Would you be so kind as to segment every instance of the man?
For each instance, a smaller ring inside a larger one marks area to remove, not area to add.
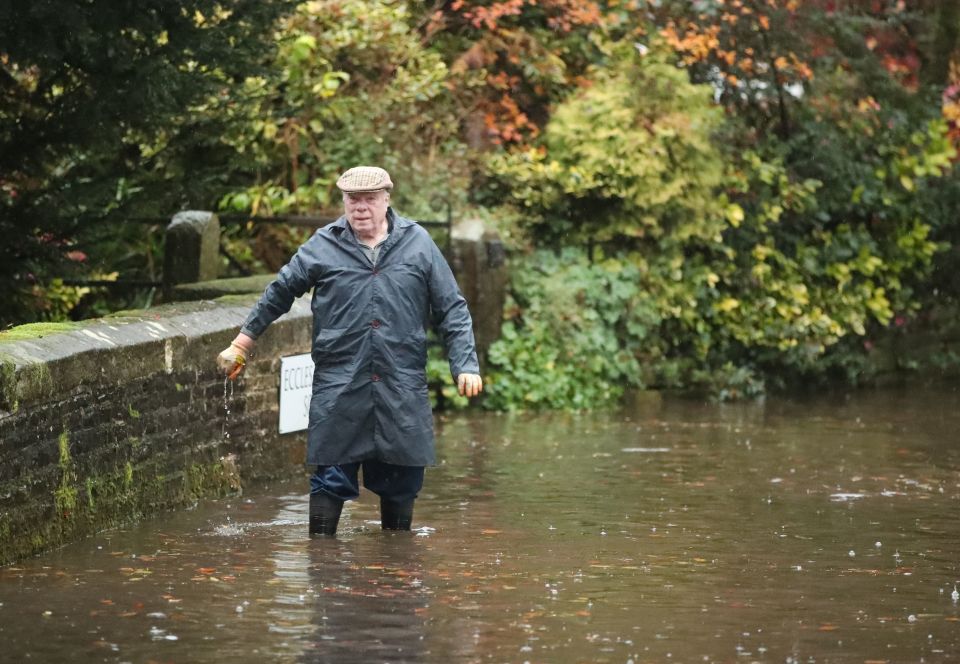
[[[309,415],[307,464],[316,467],[311,479],[309,534],[335,535],[344,502],[359,497],[358,471],[362,468],[364,486],[380,496],[382,529],[410,530],[415,499],[423,483],[424,467],[435,462],[433,428],[426,377],[426,323],[432,318],[441,335],[460,394],[473,398],[482,391],[471,318],[451,271],[435,243],[421,226],[395,214],[389,204],[392,180],[383,168],[360,166],[346,170],[336,183],[343,196],[345,214],[306,241],[257,301],[232,344],[218,356],[218,364],[231,378],[240,375],[257,339],[273,321],[289,310],[294,300],[312,288],[313,334],[312,353],[315,369]]]

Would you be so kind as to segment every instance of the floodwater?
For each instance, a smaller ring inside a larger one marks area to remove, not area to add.
[[[648,400],[618,412],[511,416],[479,413],[438,421],[440,466],[429,470],[410,534],[379,531],[376,498],[368,493],[347,506],[337,541],[306,538],[306,476],[105,533],[35,559],[0,569],[0,659],[5,661],[204,662],[941,662],[960,660],[960,398],[956,389],[883,391],[734,405]]]

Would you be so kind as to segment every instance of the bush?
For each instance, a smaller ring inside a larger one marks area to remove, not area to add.
[[[489,405],[496,408],[579,408],[610,404],[627,387],[651,386],[703,391],[722,398],[756,395],[770,384],[783,386],[838,377],[854,383],[863,377],[865,351],[874,336],[920,308],[916,287],[922,284],[941,245],[931,238],[934,220],[923,217],[924,203],[956,157],[942,121],[897,124],[875,116],[869,105],[826,128],[819,116],[800,118],[809,124],[789,145],[767,142],[746,150],[728,135],[743,135],[734,118],[723,122],[703,86],[693,85],[663,57],[615,48],[621,59],[608,70],[595,71],[597,82],[558,106],[537,148],[491,159],[493,183],[512,208],[522,211],[519,226],[531,247],[569,247],[558,251],[534,250],[514,261],[513,300],[501,341],[491,351],[492,381]],[[802,143],[816,136],[822,158],[853,179],[835,178],[808,158],[813,151]],[[874,128],[864,135],[863,122]]]

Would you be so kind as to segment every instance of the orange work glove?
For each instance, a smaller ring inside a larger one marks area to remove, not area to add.
[[[252,352],[255,340],[241,333],[231,342],[230,346],[222,351],[217,358],[217,365],[227,376],[231,380],[235,380],[243,371],[247,363],[247,359]]]

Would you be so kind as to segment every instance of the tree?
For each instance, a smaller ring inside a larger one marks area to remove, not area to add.
[[[436,2],[420,22],[423,41],[444,55],[452,72],[451,86],[460,103],[466,141],[475,148],[526,143],[536,136],[549,117],[549,107],[577,86],[585,69],[601,55],[592,42],[593,36],[605,29],[608,21],[619,20],[604,7],[621,3],[588,0],[454,0]]]
[[[83,0],[43,0],[27,3],[4,0],[0,5],[0,234],[0,325],[63,316],[78,294],[57,286],[55,278],[71,273],[123,269],[126,276],[157,276],[143,271],[150,263],[130,247],[149,247],[140,227],[115,223],[132,216],[168,216],[182,206],[211,206],[227,185],[236,163],[235,150],[222,139],[233,131],[241,107],[250,104],[241,82],[261,69],[272,46],[272,23],[292,6],[291,0],[199,0],[96,3]],[[59,307],[51,306],[56,293],[67,300]]]

